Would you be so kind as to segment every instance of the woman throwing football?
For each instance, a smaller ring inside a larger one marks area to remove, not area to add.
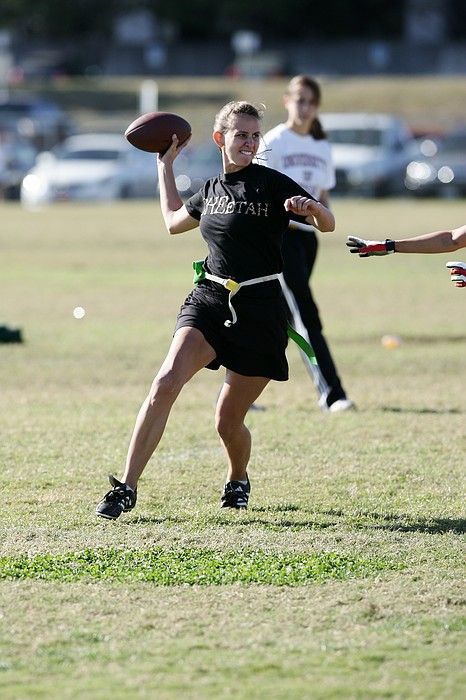
[[[209,253],[197,272],[198,284],[186,299],[179,312],[170,349],[137,416],[122,481],[110,477],[112,488],[97,506],[97,515],[113,520],[136,505],[138,480],[162,437],[171,409],[183,386],[202,368],[217,369],[222,365],[226,368],[225,380],[217,401],[215,422],[228,462],[227,477],[221,500],[222,508],[247,508],[250,489],[247,468],[251,451],[251,434],[243,422],[247,411],[271,380],[285,381],[289,376],[285,352],[287,341],[287,315],[278,278],[282,269],[281,246],[282,236],[291,218],[317,227],[323,231],[333,231],[335,223],[332,213],[287,176],[252,162],[259,148],[261,111],[246,102],[230,102],[222,108],[215,118],[213,138],[221,153],[224,173],[207,181],[200,191],[183,204],[176,187],[172,164],[182,148],[174,135],[171,148],[158,160],[161,209],[169,234],[183,233],[199,226]]]

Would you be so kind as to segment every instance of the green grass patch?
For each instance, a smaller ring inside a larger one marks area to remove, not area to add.
[[[144,581],[164,586],[189,585],[265,584],[280,586],[300,585],[332,579],[340,580],[353,577],[363,577],[402,567],[380,557],[365,558],[344,556],[334,552],[307,554],[282,553],[278,554],[252,550],[229,552],[194,549],[168,550],[159,547],[148,550],[88,549],[81,552],[72,552],[61,555],[42,554],[33,556],[25,555],[0,557],[0,579],[37,579],[64,582],[73,582],[85,580],[130,581]]]

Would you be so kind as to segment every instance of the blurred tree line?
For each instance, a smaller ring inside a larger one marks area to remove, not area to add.
[[[310,0],[212,0],[1,0],[0,27],[18,30],[26,37],[47,39],[85,38],[101,35],[107,38],[111,35],[114,18],[121,13],[143,9],[149,10],[162,25],[169,26],[176,37],[202,40],[229,37],[234,30],[244,29],[255,30],[265,38],[348,38],[399,39],[403,34],[405,0],[333,0],[329,2]],[[450,37],[466,36],[466,23],[457,21],[458,17],[464,16],[464,0],[445,0],[449,17]]]
[[[252,29],[264,36],[277,37],[288,33],[288,38],[320,36],[333,37],[366,37],[370,36],[388,38],[399,36],[401,31],[403,0],[393,0],[389,3],[384,0],[334,0],[330,3],[311,0],[253,0],[139,0],[2,0],[2,10],[0,16],[0,25],[6,28],[18,29],[32,37],[52,38],[57,39],[110,33],[116,14],[138,9],[148,9],[161,22],[170,22],[179,38],[203,39],[229,36],[236,29]]]

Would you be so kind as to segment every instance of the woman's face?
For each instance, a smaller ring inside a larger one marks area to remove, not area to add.
[[[222,149],[225,172],[234,172],[248,166],[252,161],[257,152],[260,142],[260,121],[254,117],[247,115],[241,114],[234,117],[231,125],[225,133],[216,132],[217,135],[216,142]]]
[[[318,108],[318,99],[313,90],[309,87],[305,86],[301,86],[293,90],[288,94],[284,98],[285,107],[288,113],[288,124],[299,127],[308,129],[316,117]]]

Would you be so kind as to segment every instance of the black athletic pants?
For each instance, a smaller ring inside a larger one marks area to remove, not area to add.
[[[318,308],[313,298],[309,284],[309,280],[317,256],[318,242],[317,237],[314,231],[303,231],[296,229],[288,229],[284,234],[282,250],[284,265],[283,273],[286,286],[294,299],[295,305],[294,310],[289,302],[291,323],[295,314],[298,310],[302,322],[308,333],[310,342],[316,355],[318,367],[305,363],[313,377],[321,401],[329,406],[337,400],[347,398],[345,394],[328,346],[324,336]]]

